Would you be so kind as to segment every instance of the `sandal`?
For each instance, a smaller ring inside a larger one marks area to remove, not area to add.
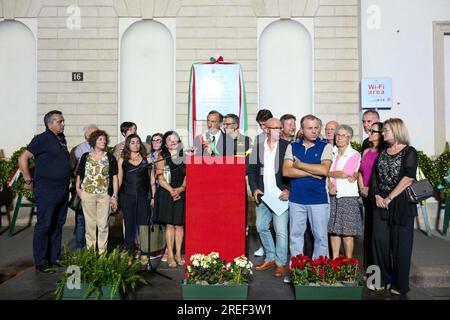
[[[169,262],[168,260],[168,267],[171,268],[176,268],[177,266],[177,264],[175,260]]]
[[[175,260],[178,265],[180,266],[184,266],[185,265],[185,261],[182,257],[180,260]]]

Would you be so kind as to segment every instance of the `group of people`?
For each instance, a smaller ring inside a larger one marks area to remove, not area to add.
[[[108,152],[109,135],[95,125],[85,126],[85,141],[77,146],[69,154],[63,132],[65,123],[61,111],[51,111],[44,116],[46,131],[34,137],[19,159],[19,164],[27,189],[34,188],[37,206],[37,222],[34,235],[33,249],[36,268],[43,272],[50,266],[57,266],[61,253],[61,232],[66,219],[69,179],[75,177],[75,191],[81,199],[82,206],[76,213],[76,234],[77,247],[95,247],[101,253],[107,249],[110,212],[122,211],[124,220],[124,250],[134,255],[148,256],[148,226],[155,221],[166,225],[166,251],[165,258],[171,268],[185,264],[182,252],[184,234],[186,175],[185,156],[190,155],[217,156],[233,155],[246,157],[248,182],[256,205],[256,225],[266,259],[254,269],[261,271],[274,268],[276,277],[286,277],[289,257],[304,253],[308,246],[313,246],[312,257],[329,256],[335,258],[340,255],[341,245],[346,256],[353,257],[354,237],[364,234],[364,266],[379,265],[381,272],[382,289],[390,288],[393,294],[406,294],[409,290],[409,272],[412,249],[414,217],[418,214],[416,205],[407,201],[405,190],[414,181],[418,164],[416,150],[410,146],[407,129],[401,118],[391,118],[381,123],[376,110],[368,110],[363,115],[364,130],[368,135],[361,154],[352,148],[353,128],[330,120],[325,126],[325,135],[322,137],[322,121],[314,115],[303,116],[300,121],[300,130],[296,131],[296,117],[288,113],[277,120],[268,109],[261,109],[255,118],[262,132],[253,140],[239,132],[239,117],[233,114],[223,115],[213,109],[207,116],[207,130],[195,138],[192,148],[185,149],[177,132],[155,133],[146,144],[136,133],[137,125],[131,122],[122,123],[120,129],[125,140],[114,147],[113,153]],[[267,202],[262,199],[264,195],[271,195],[288,204],[284,212],[275,212]],[[34,178],[30,173],[28,161],[33,156],[35,163]],[[362,217],[359,202],[361,196],[364,206],[364,223]],[[271,224],[275,234],[275,242],[272,236]]]
[[[416,204],[408,202],[405,189],[415,181],[418,163],[416,150],[410,144],[407,128],[400,118],[392,118],[380,123],[378,111],[368,109],[363,115],[363,127],[368,136],[363,142],[361,154],[352,147],[353,130],[351,126],[331,121],[325,125],[325,136],[321,137],[322,121],[314,115],[307,115],[301,118],[299,131],[288,139],[282,134],[287,129],[282,121],[272,117],[268,110],[261,110],[259,115],[268,115],[257,120],[264,132],[263,136],[258,136],[249,163],[248,181],[256,203],[256,223],[265,256],[264,262],[256,266],[255,270],[266,270],[275,268],[275,276],[285,276],[288,263],[287,257],[305,253],[308,237],[306,233],[308,226],[311,230],[313,242],[312,258],[323,256],[337,258],[340,254],[342,245],[345,256],[353,257],[355,236],[364,236],[364,265],[366,269],[371,265],[379,266],[381,274],[381,288],[369,284],[369,289],[376,291],[389,289],[392,294],[405,295],[409,290],[409,275],[412,251],[414,219],[417,214]],[[289,201],[288,209],[283,213],[275,212],[260,198],[265,192],[278,196],[280,201]],[[360,211],[359,197],[363,200],[364,214]],[[276,242],[272,236],[269,223],[272,223]],[[288,276],[284,282],[289,282]]]

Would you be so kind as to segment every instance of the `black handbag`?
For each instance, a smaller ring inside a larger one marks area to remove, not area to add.
[[[408,198],[409,202],[416,203],[418,203],[434,195],[434,190],[430,182],[426,179],[425,179],[420,180],[415,182],[406,189],[406,194]]]
[[[75,211],[77,211],[81,209],[81,199],[78,195],[76,191],[73,194],[72,192],[72,196],[68,204],[68,207]]]

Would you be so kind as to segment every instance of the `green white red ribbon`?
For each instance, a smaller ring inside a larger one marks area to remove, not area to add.
[[[199,64],[239,64],[239,111],[238,115],[240,120],[240,128],[246,136],[248,129],[247,106],[246,93],[245,86],[241,64],[233,62],[225,62],[222,56],[217,59],[211,58],[209,62],[199,63],[195,63],[191,66],[189,83],[188,106],[188,140],[189,146],[192,146],[196,135],[196,96],[195,92],[196,86],[196,81],[195,66]]]

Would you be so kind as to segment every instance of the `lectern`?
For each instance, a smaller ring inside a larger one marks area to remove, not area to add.
[[[245,254],[245,202],[246,192],[245,169],[245,157],[207,157],[197,156],[187,158],[186,173],[186,223],[185,227],[186,237],[185,249],[187,264],[191,255],[199,253],[208,254],[213,251],[218,252],[221,258],[230,261],[239,256]]]

